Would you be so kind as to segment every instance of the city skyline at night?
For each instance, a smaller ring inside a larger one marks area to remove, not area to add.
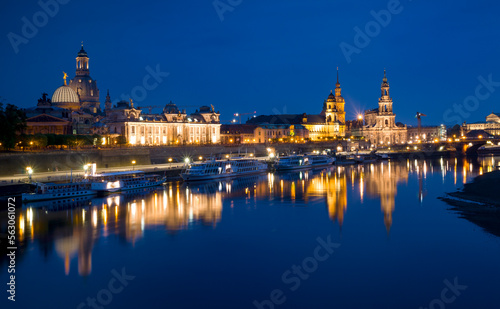
[[[433,5],[432,11],[422,2],[393,1],[372,3],[363,11],[356,4],[323,2],[314,4],[297,2],[282,5],[259,2],[243,3],[230,9],[219,10],[210,2],[197,4],[197,10],[189,10],[190,2],[150,2],[136,8],[133,17],[119,14],[131,9],[132,3],[126,2],[111,15],[111,5],[94,2],[82,7],[76,3],[58,4],[57,12],[36,30],[32,38],[19,41],[18,35],[22,37],[26,18],[31,24],[43,7],[35,3],[25,8],[11,2],[4,4],[3,11],[9,14],[1,22],[6,31],[1,50],[2,68],[10,77],[0,87],[2,100],[24,108],[34,106],[41,92],[52,93],[62,82],[62,72],[74,71],[74,55],[82,40],[92,60],[90,68],[99,85],[101,106],[108,88],[113,101],[132,96],[133,88],[143,86],[143,79],[154,70],[164,73],[160,82],[145,92],[136,92],[136,106],[163,106],[171,100],[179,105],[214,104],[221,112],[221,121],[229,121],[236,112],[244,113],[249,108],[260,114],[318,113],[323,100],[335,86],[336,68],[339,67],[346,104],[346,118],[351,119],[376,105],[380,81],[385,67],[392,86],[396,112],[401,122],[416,126],[415,111],[427,112],[426,124],[452,124],[480,121],[494,110],[498,100],[495,55],[500,47],[497,43],[484,39],[489,32],[492,38],[497,30],[490,3],[482,2],[473,5],[466,1],[456,5],[448,2]],[[76,12],[86,18],[71,18]],[[471,96],[478,98],[479,103],[469,100]]]

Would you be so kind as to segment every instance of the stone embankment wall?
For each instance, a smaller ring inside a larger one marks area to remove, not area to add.
[[[136,165],[158,164],[167,163],[169,158],[180,161],[185,157],[196,159],[200,156],[206,157],[230,154],[239,154],[252,153],[256,156],[266,156],[268,147],[279,153],[283,153],[295,151],[304,153],[327,148],[335,149],[340,144],[344,147],[351,147],[350,142],[333,142],[317,144],[281,144],[268,146],[264,145],[232,145],[196,146],[156,147],[129,147],[94,150],[66,150],[39,152],[0,153],[0,176],[8,176],[25,173],[26,167],[30,166],[36,171],[68,171],[72,169],[76,171],[81,171],[86,163],[96,162],[99,168],[130,166],[132,161],[136,161]]]

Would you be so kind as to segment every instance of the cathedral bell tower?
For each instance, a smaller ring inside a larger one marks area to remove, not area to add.
[[[341,89],[339,81],[339,76],[338,67],[337,70],[337,81],[335,91],[335,100],[336,104],[337,116],[338,121],[342,124],[345,124],[345,101],[341,94]]]
[[[70,81],[68,86],[74,90],[77,94],[81,103],[79,108],[90,113],[95,114],[100,112],[99,91],[97,85],[96,80],[92,79],[90,75],[89,66],[89,58],[83,46],[83,41],[81,48],[77,55],[76,60],[76,73],[74,78]]]
[[[89,59],[87,54],[83,47],[83,43],[82,41],[81,49],[78,53],[76,60],[76,76],[88,76],[89,74]]]
[[[331,124],[337,120],[335,100],[335,97],[332,90],[331,92],[324,104],[323,112],[321,113],[325,115],[325,120],[327,124]]]
[[[390,90],[389,84],[387,80],[386,74],[386,70],[384,70],[384,76],[383,81],[381,85],[381,96],[379,99],[379,113],[384,113],[391,114],[393,113],[392,104],[393,103],[389,93],[389,88]]]

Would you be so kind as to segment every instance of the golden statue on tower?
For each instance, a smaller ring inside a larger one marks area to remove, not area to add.
[[[67,73],[66,74],[63,70],[63,74],[64,84],[66,87],[67,83],[66,81],[68,76]]]

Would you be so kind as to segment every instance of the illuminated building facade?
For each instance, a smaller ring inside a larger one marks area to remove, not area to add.
[[[500,113],[492,113],[486,117],[486,121],[484,122],[480,122],[472,123],[468,124],[464,122],[462,126],[463,135],[464,135],[471,131],[477,131],[482,130],[492,135],[496,135],[496,136],[500,135]]]
[[[379,99],[378,108],[376,109],[365,111],[365,124],[362,128],[355,130],[355,135],[361,135],[374,146],[381,145],[387,145],[405,143],[407,142],[407,130],[406,125],[396,123],[395,118],[396,116],[393,112],[393,102],[389,91],[390,87],[384,69],[384,77],[381,86],[381,96]]]
[[[424,126],[420,128],[420,132],[421,140],[419,137],[419,131],[418,127],[407,127],[407,141],[415,143],[419,141],[424,142],[431,142],[435,141],[439,142],[447,140],[447,130],[445,125],[438,126]]]
[[[142,110],[134,107],[131,99],[130,103],[123,101],[118,102],[115,107],[106,111],[106,119],[104,120],[109,128],[110,135],[114,137],[122,136],[126,139],[126,143],[130,145],[165,145],[188,144],[215,144],[220,143],[220,114],[214,111],[213,107],[203,106],[194,113],[187,115],[185,110],[179,110],[175,104],[171,102],[165,106],[162,114],[142,114]]]
[[[250,143],[254,143],[254,132],[258,125],[242,124],[223,124],[220,129],[220,133],[221,143],[226,144],[237,144]]]

